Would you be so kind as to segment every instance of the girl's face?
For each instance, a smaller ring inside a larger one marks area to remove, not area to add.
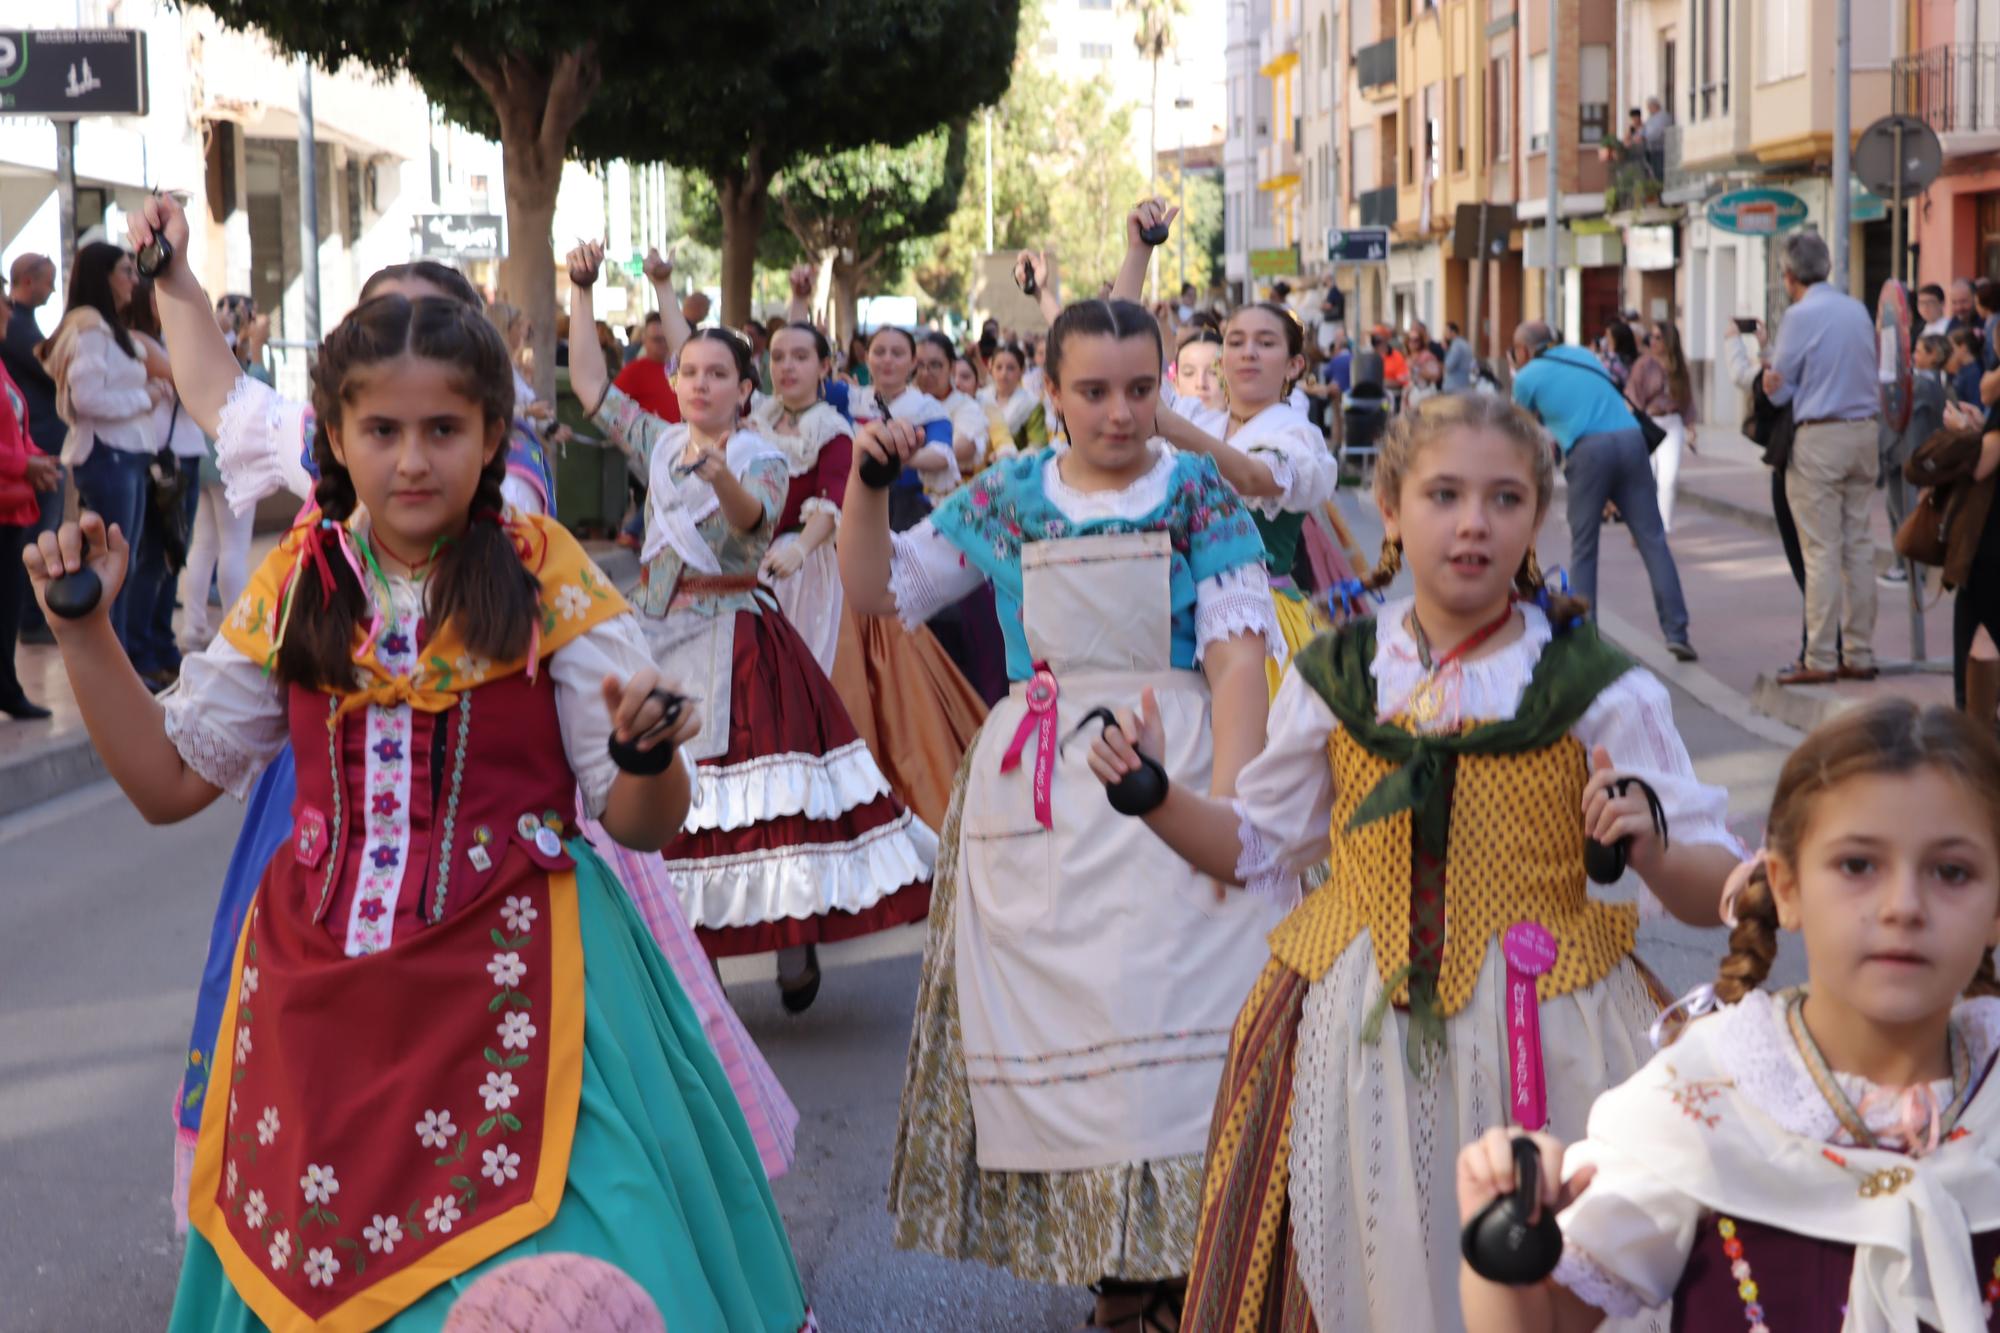
[[[1304,373],[1304,358],[1290,354],[1286,330],[1279,317],[1262,308],[1250,307],[1239,312],[1225,329],[1222,365],[1230,400],[1246,413],[1262,409],[1284,397],[1286,383]]]
[[[1856,776],[1815,796],[1794,863],[1772,855],[1769,874],[1781,926],[1803,932],[1815,1011],[1887,1027],[1924,1021],[1948,1010],[1974,975],[1985,952],[2000,941],[2000,861],[1989,803],[1956,776],[1930,766],[1910,773]]]
[[[1458,426],[1418,449],[1392,506],[1385,501],[1382,506],[1386,532],[1403,543],[1405,565],[1411,570],[1420,596],[1437,609],[1457,617],[1488,617],[1507,601],[1516,574],[1535,535],[1539,520],[1532,462],[1524,448],[1497,431]]]
[[[914,378],[916,386],[922,393],[940,400],[948,397],[951,390],[950,361],[942,349],[927,341],[918,347],[915,358]]]
[[[908,385],[912,371],[914,356],[909,339],[894,331],[883,330],[870,341],[867,354],[867,364],[879,397],[884,404],[900,394]]]
[[[989,363],[996,395],[1002,399],[1009,398],[1019,389],[1025,368],[1012,353],[996,353]]]
[[[953,363],[951,381],[953,389],[968,396],[976,395],[978,388],[977,373],[968,361],[958,360]]]
[[[503,443],[507,422],[488,419],[482,403],[465,395],[455,366],[407,354],[351,374],[344,389],[341,419],[330,427],[331,448],[336,459],[350,472],[356,495],[389,545],[406,558],[422,556],[439,540],[462,532],[483,470]]]
[[[1180,351],[1177,358],[1177,385],[1180,392],[1199,399],[1210,410],[1226,410],[1228,398],[1218,369],[1222,348],[1214,342],[1189,342]]]
[[[825,370],[818,356],[817,344],[812,335],[802,330],[787,328],[776,333],[771,345],[771,372],[774,389],[787,406],[798,408],[815,399]]]
[[[137,281],[137,273],[134,259],[129,255],[123,255],[109,274],[109,283],[116,308],[121,311],[130,303]]]
[[[1159,350],[1151,335],[1143,334],[1117,339],[1105,334],[1074,336],[1066,339],[1061,358],[1061,383],[1050,386],[1074,452],[1090,467],[1104,473],[1126,473],[1145,466],[1148,442],[1155,432],[1155,411],[1159,386]]]
[[[694,338],[683,347],[674,386],[686,421],[710,435],[733,431],[753,386],[740,378],[735,358],[727,347],[713,338]]]

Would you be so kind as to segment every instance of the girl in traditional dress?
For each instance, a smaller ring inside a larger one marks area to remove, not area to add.
[[[1271,959],[1242,1010],[1217,1102],[1185,1328],[1211,1331],[1316,1326],[1324,1331],[1455,1330],[1458,1233],[1449,1148],[1505,1121],[1550,1117],[1558,1133],[1575,1134],[1595,1096],[1645,1061],[1645,1032],[1659,1006],[1632,954],[1639,908],[1596,901],[1585,892],[1584,837],[1629,841],[1629,865],[1682,920],[1712,921],[1725,877],[1740,855],[1725,827],[1725,793],[1697,782],[1660,683],[1600,640],[1572,605],[1543,610],[1531,543],[1554,488],[1551,458],[1535,422],[1496,399],[1443,396],[1392,427],[1377,468],[1378,498],[1388,536],[1374,581],[1382,586],[1407,562],[1416,594],[1318,639],[1297,656],[1272,706],[1267,747],[1242,771],[1233,802],[1176,783],[1144,822],[1201,870],[1258,898],[1299,903],[1299,873],[1331,856],[1331,875],[1270,936]],[[1508,992],[1520,972],[1538,989],[1544,1098],[1510,1105]],[[1186,743],[1155,701],[1093,746],[1092,768],[1114,782],[1138,764],[1130,738],[1148,755]],[[1657,793],[1672,840],[1657,836],[1634,776]]]
[[[1498,1287],[1466,1271],[1460,1280],[1466,1324],[1472,1331],[1593,1330],[1607,1319],[1671,1307],[1674,1330],[1983,1330],[2000,1327],[2000,1229],[2000,1002],[1992,951],[2000,939],[2000,755],[1991,730],[1952,711],[1886,698],[1822,726],[1790,757],[1779,779],[1767,833],[1770,846],[1733,879],[1722,908],[1732,946],[1716,981],[1683,1003],[1700,1016],[1632,1078],[1598,1098],[1581,1143],[1541,1133],[1541,1207],[1558,1210],[1566,1244],[1553,1279],[1529,1287]],[[1459,1209],[1468,1219],[1515,1185],[1511,1131],[1495,1128],[1459,1156]],[[1803,933],[1809,983],[1774,994],[1761,990],[1783,929]]]
[[[216,439],[216,456],[229,505],[246,516],[265,496],[288,491],[309,502],[319,478],[311,454],[314,425],[310,405],[285,399],[245,372],[206,314],[207,298],[184,264],[170,264],[156,285],[165,337],[175,365],[176,386],[191,417]],[[792,1159],[798,1114],[738,1017],[686,922],[659,857],[635,855],[602,834],[586,814],[578,824],[612,864],[697,1011],[736,1093],[771,1178],[784,1174]],[[177,1125],[173,1198],[176,1228],[185,1231],[188,1185],[233,955],[247,907],[270,856],[292,835],[293,757],[287,744],[257,778],[225,877],[211,933],[176,1111]],[[363,285],[362,299],[393,293],[413,300],[439,296],[481,310],[481,297],[459,272],[428,260],[381,269]],[[185,254],[185,217],[171,197],[156,197],[131,215],[132,249],[143,249],[158,231]],[[528,484],[520,472],[518,403],[502,496],[522,513],[534,513],[542,490]]]
[[[1002,343],[988,360],[993,381],[979,391],[980,402],[1000,410],[1008,435],[1004,443],[996,438],[994,453],[997,458],[1010,452],[1037,449],[1049,443],[1049,430],[1041,394],[1024,387],[1027,357],[1019,344]]]
[[[1296,652],[1329,624],[1326,615],[1292,582],[1302,531],[1308,516],[1332,498],[1338,483],[1338,467],[1318,429],[1286,400],[1305,368],[1303,327],[1287,306],[1266,300],[1238,308],[1224,325],[1221,363],[1228,405],[1223,415],[1183,392],[1170,398],[1158,415],[1159,434],[1178,449],[1209,455],[1252,512],[1264,541],[1276,613],[1287,647]],[[1140,236],[1144,227],[1172,223],[1179,211],[1157,198],[1139,203],[1127,216],[1128,252],[1113,293],[1133,297],[1142,287],[1153,249]],[[1282,675],[1283,656],[1275,655],[1267,664],[1267,683],[1274,697]]]
[[[931,830],[899,804],[828,679],[757,576],[791,483],[786,456],[744,425],[756,375],[747,344],[728,330],[702,329],[682,345],[675,386],[684,420],[675,426],[649,415],[609,383],[603,359],[587,346],[571,348],[572,387],[599,427],[625,440],[650,469],[639,611],[657,660],[704,703],[705,726],[684,748],[697,765],[695,796],[683,830],[664,852],[685,910],[711,957],[778,951],[778,980],[787,1010],[801,1013],[817,995],[820,977],[815,946],[924,919],[936,842]],[[572,319],[588,317],[603,248],[593,243],[570,252]]]
[[[689,1005],[614,878],[574,829],[577,795],[625,843],[655,848],[673,836],[689,806],[689,763],[678,755],[656,776],[619,769],[609,743],[684,744],[699,730],[693,703],[674,724],[631,609],[560,526],[500,512],[513,384],[500,336],[459,301],[382,296],[361,305],[323,343],[314,371],[316,503],[264,562],[215,645],[186,661],[178,689],[156,702],[117,653],[104,610],[126,570],[127,543],[95,515],[44,538],[27,563],[45,606],[50,578],[90,567],[105,588],[98,610],[74,622],[51,617],[91,738],[114,776],[151,822],[187,819],[225,790],[242,793],[289,736],[299,756],[293,835],[268,864],[236,949],[221,1031],[230,1079],[205,1100],[189,1208],[193,1227],[170,1327],[178,1332],[276,1327],[439,1329],[459,1291],[491,1266],[537,1251],[577,1251],[607,1260],[634,1277],[675,1325],[793,1330],[810,1323],[794,1262],[746,1125]]]
[[[844,583],[856,608],[917,621],[986,580],[997,590],[1013,692],[994,712],[960,774],[935,888],[939,909],[927,945],[890,1192],[898,1245],[992,1264],[1034,1281],[1101,1284],[1095,1322],[1124,1333],[1167,1326],[1191,1252],[1208,1113],[1231,1018],[1259,967],[1274,905],[1216,887],[1107,806],[1066,734],[1092,725],[1091,709],[1153,684],[1177,726],[1166,768],[1177,780],[1227,796],[1238,771],[1263,742],[1262,658],[1276,641],[1255,527],[1208,460],[1151,445],[1161,354],[1157,325],[1134,303],[1095,301],[1069,307],[1051,331],[1048,375],[1071,434],[1069,451],[1042,450],[994,465],[913,531],[891,537],[883,495],[850,480],[840,539]],[[920,445],[914,429],[898,422],[861,428],[856,454],[905,458]]]
[[[954,492],[962,480],[954,447],[953,424],[941,401],[913,385],[917,353],[916,337],[898,326],[883,326],[869,338],[867,360],[871,382],[849,394],[850,417],[857,424],[889,417],[915,425],[925,434],[926,446],[916,452],[890,492],[891,523],[897,532],[913,527],[929,513],[933,504]]]

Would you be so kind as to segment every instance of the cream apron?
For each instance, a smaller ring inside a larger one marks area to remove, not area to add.
[[[1049,789],[1053,829],[1038,822],[1033,783],[1042,733],[1028,735],[1018,766],[1003,774],[1002,759],[1030,711],[1031,681],[994,707],[971,762],[962,816],[960,909],[956,914],[956,983],[980,1168],[999,1171],[1071,1171],[1202,1153],[1233,1021],[1268,954],[1265,938],[1283,910],[1232,889],[1218,903],[1214,887],[1137,820],[1116,814],[1086,763],[1093,727],[1070,742],[1054,764]],[[1023,617],[1032,658],[1055,678],[1058,740],[1096,706],[1137,708],[1142,688],[1155,689],[1168,743],[1163,761],[1173,781],[1207,791],[1212,757],[1208,689],[1200,673],[1171,669],[1170,544],[1164,531],[1030,543],[1023,549]]]

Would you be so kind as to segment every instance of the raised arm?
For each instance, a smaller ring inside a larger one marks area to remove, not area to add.
[[[93,744],[112,776],[149,824],[171,824],[200,812],[220,794],[220,789],[191,770],[166,732],[164,709],[135,671],[112,631],[108,613],[128,568],[129,548],[122,532],[107,533],[102,517],[86,510],[79,524],[67,524],[25,549],[24,560],[34,592],[46,612],[49,580],[88,567],[102,580],[102,594],[93,613],[73,621],[50,612],[46,618],[61,650],[71,686]],[[83,558],[87,540],[90,557]]]
[[[817,278],[817,266],[811,263],[802,263],[791,268],[788,278],[789,284],[789,299],[786,315],[787,322],[813,324],[811,300]]]
[[[858,427],[854,442],[852,472],[847,483],[837,535],[837,548],[844,592],[858,614],[874,616],[894,616],[898,610],[890,585],[892,550],[887,487],[876,489],[862,480],[861,467],[869,460],[895,459],[906,466],[926,442],[920,429],[908,423],[891,419],[865,422]]]
[[[151,244],[156,235],[163,235],[174,250],[174,259],[156,276],[154,292],[175,386],[187,414],[211,437],[218,435],[222,411],[243,372],[215,320],[211,302],[187,264],[188,225],[182,205],[170,196],[156,194],[128,216],[128,236],[135,251]]]
[[[571,330],[569,364],[571,386],[586,416],[594,415],[601,407],[609,387],[609,376],[602,348],[595,334],[593,287],[600,274],[604,251],[601,242],[587,242],[572,249],[565,262],[572,286],[570,312]]]
[[[653,285],[662,320],[663,331],[667,339],[669,365],[673,363],[693,333],[672,285],[674,262],[672,255],[662,256],[657,248],[650,248],[644,262],[644,272]]]
[[[1160,198],[1141,200],[1126,216],[1127,252],[1109,295],[1113,298],[1137,302],[1141,300],[1155,247],[1146,243],[1140,235],[1143,228],[1162,224],[1170,226],[1181,211]]]
[[[1284,489],[1271,469],[1254,455],[1239,449],[1199,428],[1162,402],[1157,411],[1156,428],[1159,434],[1175,447],[1188,452],[1205,454],[1214,459],[1225,480],[1243,498],[1273,499],[1282,495]]]
[[[1025,277],[1030,274],[1034,276],[1036,287],[1035,299],[1045,320],[1052,324],[1062,311],[1058,279],[1053,277],[1045,252],[1024,251],[1019,254],[1015,267],[1015,282],[1025,290]]]

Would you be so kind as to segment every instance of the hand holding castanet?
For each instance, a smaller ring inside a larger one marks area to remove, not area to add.
[[[122,531],[114,524],[107,530],[101,515],[85,510],[79,523],[67,523],[55,532],[41,534],[35,544],[26,548],[23,557],[31,585],[46,613],[66,621],[81,620],[108,608],[123,583],[130,552]]]
[[[872,490],[885,490],[895,484],[908,460],[925,441],[920,429],[907,422],[886,418],[861,425],[856,436],[856,472],[862,482]]]

